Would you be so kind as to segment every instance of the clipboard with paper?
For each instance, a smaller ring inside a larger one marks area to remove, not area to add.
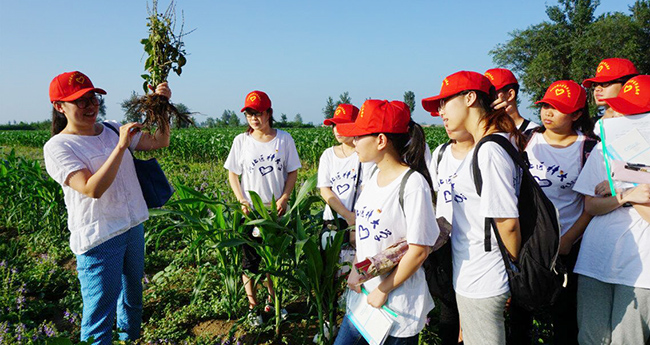
[[[347,316],[367,342],[371,345],[382,345],[387,338],[397,316],[395,312],[385,305],[380,309],[372,307],[367,301],[368,291],[362,286],[361,288],[363,293],[357,293],[352,290],[348,291],[347,306]]]
[[[641,183],[650,183],[650,113],[604,119],[599,120],[597,124],[601,132],[601,143],[611,191],[612,195],[616,195],[616,190],[629,188]]]

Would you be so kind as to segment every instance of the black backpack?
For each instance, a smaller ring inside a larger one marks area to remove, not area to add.
[[[491,250],[491,234],[493,229],[502,255],[508,277],[512,302],[529,311],[538,311],[545,310],[553,305],[566,282],[566,269],[558,259],[560,238],[560,230],[558,213],[555,207],[542,190],[529,171],[529,163],[525,154],[521,154],[506,137],[498,134],[492,134],[481,139],[476,145],[472,163],[473,176],[476,188],[480,196],[482,188],[482,179],[478,164],[478,153],[481,146],[487,142],[494,142],[501,146],[509,155],[517,167],[521,168],[522,176],[518,201],[519,219],[521,234],[521,247],[518,261],[512,261],[498,232],[493,218],[485,218],[485,239],[484,244],[486,252]]]

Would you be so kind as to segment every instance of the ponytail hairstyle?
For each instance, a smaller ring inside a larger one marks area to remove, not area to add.
[[[482,114],[479,121],[484,123],[484,128],[486,131],[490,131],[494,130],[498,132],[504,132],[509,134],[511,138],[514,138],[517,147],[520,151],[524,150],[526,144],[525,139],[518,129],[511,117],[507,113],[504,108],[496,110],[491,107],[492,102],[496,99],[496,92],[494,87],[491,87],[489,94],[478,90],[471,90],[477,94],[477,105],[482,109]]]
[[[270,116],[269,121],[269,125],[272,129],[274,124],[273,114],[273,110],[272,108],[268,108],[266,111],[268,112]],[[254,131],[252,127],[249,124],[248,127],[246,131],[246,133],[250,134]]]
[[[67,119],[64,114],[58,111],[53,107],[52,110],[51,132],[52,137],[53,136],[61,132],[67,125]]]
[[[400,161],[419,173],[424,176],[430,188],[432,196],[433,198],[433,183],[426,163],[425,156],[426,147],[425,134],[421,126],[412,120],[409,123],[408,132],[399,134],[393,133],[384,133],[391,142],[394,148],[398,153]]]

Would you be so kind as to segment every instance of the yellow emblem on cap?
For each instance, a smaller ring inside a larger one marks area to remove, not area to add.
[[[485,75],[488,78],[492,81],[494,81],[494,77],[493,76],[490,72],[486,72]]]
[[[553,88],[548,92],[554,92],[556,96],[560,96],[566,93],[566,98],[571,98],[571,91],[569,87],[565,84],[557,84],[553,86]]]
[[[334,116],[338,116],[341,112],[342,113],[345,115],[345,110],[339,107],[339,108],[336,109]]]
[[[610,70],[610,67],[608,63],[603,61],[604,62],[601,62],[597,68],[597,73],[600,73],[605,67],[608,70]]]
[[[248,99],[249,99],[250,102],[254,102],[256,101],[258,97],[257,94],[251,94]]]
[[[640,93],[640,86],[636,80],[630,80],[624,85],[623,90],[623,92],[626,93],[634,89],[635,90],[634,94],[638,96]]]

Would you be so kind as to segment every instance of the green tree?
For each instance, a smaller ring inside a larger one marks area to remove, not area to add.
[[[411,113],[415,110],[416,101],[415,100],[415,96],[414,92],[410,91],[406,91],[404,94],[403,99],[404,97],[404,102],[408,105]]]
[[[213,128],[217,127],[218,123],[219,122],[212,117],[208,117],[205,122],[202,123],[202,126],[208,128]]]
[[[341,104],[351,104],[352,102],[348,92],[347,91],[339,95],[339,99],[335,103],[331,96],[327,98],[326,106],[322,110],[324,115],[326,119],[332,118],[337,107]]]
[[[287,125],[287,120],[288,122],[287,115],[284,113],[282,113],[281,116],[280,126],[282,127],[286,127]]]
[[[97,120],[98,122],[102,122],[106,120],[106,108],[105,99],[103,98],[101,98],[98,109],[98,115]]]
[[[558,5],[547,6],[546,12],[549,20],[529,27],[523,30],[516,30],[510,33],[511,39],[505,43],[497,45],[490,53],[497,65],[509,68],[518,75],[522,91],[535,100],[541,99],[547,87],[556,80],[571,79],[579,82],[595,74],[595,70],[600,60],[612,57],[623,57],[632,61],[642,73],[650,73],[650,0],[639,0],[631,7],[629,15],[619,12],[607,13],[595,18],[594,13],[600,2],[596,0],[558,0]]]
[[[240,126],[240,120],[236,113],[234,111],[226,109],[222,114],[221,118],[217,121],[216,125],[218,126],[225,127],[236,126]]]
[[[177,109],[179,113],[184,114],[188,114],[188,117],[191,112],[191,111],[185,104],[181,103],[174,103],[175,108]],[[174,128],[188,128],[191,124],[190,122],[180,121],[175,121],[174,124]],[[194,117],[191,117],[193,122],[194,121]]]
[[[336,105],[345,104],[350,104],[352,103],[351,98],[348,91],[345,92],[339,95],[339,100]]]
[[[129,122],[137,122],[141,123],[146,115],[137,110],[139,106],[138,104],[140,96],[134,91],[133,91],[130,97],[121,102],[121,107],[124,112],[124,122],[128,123]]]
[[[293,122],[297,125],[299,126],[303,124],[303,120],[301,114],[299,113],[295,115],[294,120]]]
[[[326,105],[322,110],[325,119],[329,119],[333,117],[335,111],[337,106],[334,102],[333,98],[330,95],[327,100]]]

